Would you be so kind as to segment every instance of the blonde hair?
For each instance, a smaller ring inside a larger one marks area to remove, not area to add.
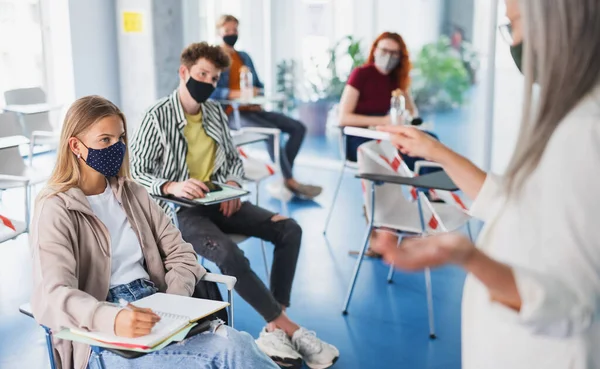
[[[221,16],[220,17],[216,24],[216,28],[218,29],[222,27],[227,23],[230,22],[234,22],[239,25],[239,20],[234,16],[229,14],[225,14]]]
[[[516,148],[506,173],[506,189],[508,193],[518,192],[527,178],[539,163],[549,141],[553,133],[568,113],[598,84],[600,76],[600,43],[597,38],[600,33],[600,2],[596,0],[528,0],[519,2],[524,22],[524,55],[525,97],[521,129]],[[536,96],[535,110],[533,102],[533,82],[539,83],[539,92]]]
[[[80,98],[73,103],[67,113],[62,128],[57,151],[57,158],[55,166],[46,186],[39,196],[38,200],[54,195],[60,192],[65,192],[72,188],[80,186],[81,173],[77,156],[73,153],[69,145],[69,138],[76,137],[85,132],[92,126],[104,118],[114,116],[118,117],[123,121],[124,129],[124,142],[126,146],[128,142],[126,120],[124,115],[117,106],[108,100],[99,96],[93,95]],[[126,150],[124,159],[118,174],[119,177],[130,178],[128,150]]]

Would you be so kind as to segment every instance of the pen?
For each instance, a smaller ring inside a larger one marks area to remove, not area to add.
[[[136,307],[136,306],[131,304],[131,303],[126,300],[122,298],[120,298],[119,301],[118,306],[126,310],[131,311],[135,311]],[[161,317],[151,310],[147,311],[155,316],[159,319],[156,321],[159,321]]]
[[[122,298],[120,298],[119,301],[119,306],[124,309],[131,311],[134,310],[131,307],[129,302]]]

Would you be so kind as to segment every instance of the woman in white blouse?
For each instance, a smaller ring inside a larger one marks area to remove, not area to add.
[[[510,50],[520,66],[520,48],[524,50],[524,71],[526,83],[526,94],[522,127],[518,143],[507,173],[501,177],[483,172],[470,162],[419,131],[409,127],[382,127],[380,130],[392,133],[394,144],[405,154],[422,157],[441,163],[448,174],[467,195],[475,200],[471,210],[473,215],[485,221],[485,227],[475,246],[465,237],[453,233],[405,240],[398,249],[393,239],[381,233],[372,247],[398,268],[412,270],[452,263],[459,265],[469,272],[464,290],[462,325],[463,369],[577,369],[600,368],[600,194],[600,0],[507,0],[507,14],[512,24],[513,45]],[[535,100],[531,96],[534,83],[536,87]]]

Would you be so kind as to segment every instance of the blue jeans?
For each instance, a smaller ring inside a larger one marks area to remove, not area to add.
[[[127,359],[104,350],[100,353],[100,357],[93,352],[88,363],[88,369],[100,369],[100,360],[103,360],[105,369],[122,369],[126,368],[145,369],[176,367],[180,369],[233,369],[240,368],[256,369],[269,368],[278,369],[277,365],[268,357],[258,349],[252,337],[247,332],[240,332],[228,326],[221,325],[219,321],[212,321],[210,330],[189,338],[181,342],[172,344],[160,350],[135,359]],[[121,298],[131,302],[158,292],[151,281],[137,280],[127,284],[111,288],[107,300],[116,302]]]

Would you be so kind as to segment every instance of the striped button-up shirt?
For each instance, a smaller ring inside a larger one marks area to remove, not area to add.
[[[179,182],[189,180],[189,171],[186,161],[188,145],[183,132],[187,122],[177,89],[172,94],[160,100],[147,111],[140,126],[134,136],[131,145],[131,166],[133,178],[147,189],[152,195],[163,195],[162,186],[168,182]],[[214,168],[210,179],[219,182],[233,181],[241,184],[244,176],[243,163],[235,147],[227,124],[228,119],[219,103],[209,100],[201,105],[203,126],[208,136],[214,140],[217,147]],[[162,201],[158,201],[160,206],[172,217],[168,204]]]

